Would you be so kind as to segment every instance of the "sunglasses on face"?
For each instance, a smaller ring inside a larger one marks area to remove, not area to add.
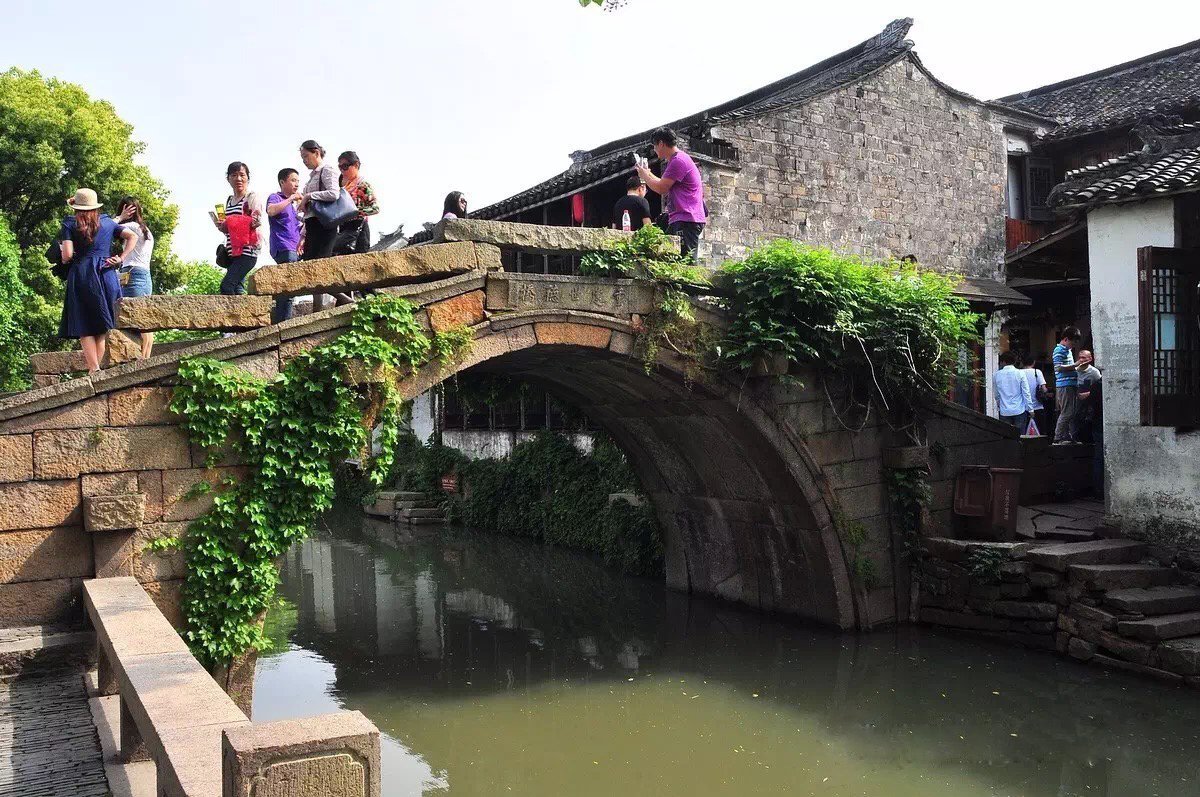
[[[344,171],[349,169],[353,164],[343,163],[339,163],[338,166],[339,170]]]

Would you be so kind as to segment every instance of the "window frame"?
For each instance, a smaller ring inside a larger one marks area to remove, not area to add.
[[[1200,427],[1200,250],[1168,247],[1142,247],[1137,250],[1140,414],[1142,425],[1183,428]],[[1156,271],[1175,271],[1174,305],[1178,308],[1173,314],[1182,317],[1185,323],[1174,328],[1173,333],[1178,345],[1171,349],[1158,349],[1158,327],[1155,301]],[[1162,360],[1155,355],[1163,351],[1183,352],[1183,358],[1177,356],[1170,367],[1181,372],[1179,392],[1155,394],[1156,369],[1162,370]]]

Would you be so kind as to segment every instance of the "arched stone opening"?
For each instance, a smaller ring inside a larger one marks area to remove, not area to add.
[[[503,373],[540,384],[583,409],[625,452],[652,501],[664,530],[667,586],[739,602],[761,610],[785,613],[844,628],[859,625],[858,610],[842,546],[834,525],[836,499],[799,436],[780,422],[751,395],[717,377],[689,382],[681,361],[671,353],[660,355],[656,368],[648,375],[639,359],[630,355],[633,329],[611,318],[573,314],[568,322],[561,313],[529,313],[507,321],[500,330],[495,321],[481,328],[470,356],[452,368],[429,366],[401,386],[412,397],[455,373],[467,370]]]

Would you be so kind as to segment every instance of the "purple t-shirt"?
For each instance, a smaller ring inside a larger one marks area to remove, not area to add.
[[[704,208],[703,189],[700,172],[691,157],[683,151],[677,151],[668,164],[662,175],[662,179],[671,179],[675,181],[668,193],[668,222],[685,222],[706,223],[706,216]]]
[[[274,253],[284,251],[297,251],[300,240],[300,225],[294,205],[289,204],[283,211],[274,216],[268,216],[270,231],[269,252]],[[268,205],[273,205],[285,200],[286,196],[279,192],[274,192],[268,198]]]

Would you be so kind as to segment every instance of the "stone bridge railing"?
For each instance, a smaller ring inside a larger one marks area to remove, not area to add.
[[[465,323],[476,332],[472,353],[449,369],[435,363],[403,381],[400,392],[412,398],[461,369],[491,369],[540,382],[587,412],[621,444],[653,501],[665,532],[669,585],[844,627],[866,627],[910,618],[909,570],[889,519],[882,449],[894,443],[887,428],[872,418],[854,431],[845,428],[818,375],[793,369],[795,378],[696,376],[674,352],[661,352],[650,374],[633,354],[642,316],[654,308],[654,285],[636,281],[514,273],[502,269],[511,252],[584,252],[625,233],[491,222],[454,222],[441,226],[436,244],[259,269],[247,297],[151,297],[123,302],[120,317],[127,329],[197,328],[243,330],[229,337],[196,343],[0,400],[0,626],[79,620],[81,579],[110,576],[135,576],[172,622],[179,624],[178,596],[186,564],[176,550],[147,550],[150,539],[179,535],[210,506],[211,495],[193,499],[192,486],[241,474],[236,460],[208,469],[168,408],[179,362],[186,357],[210,356],[269,378],[298,354],[341,335],[354,308],[340,307],[265,327],[272,296],[370,289],[405,296],[419,306],[422,320],[434,331]],[[928,419],[930,443],[943,442],[944,456],[932,462],[933,520],[949,520],[952,478],[961,464],[1016,464],[1019,456],[1014,430],[975,413],[939,403]]]

